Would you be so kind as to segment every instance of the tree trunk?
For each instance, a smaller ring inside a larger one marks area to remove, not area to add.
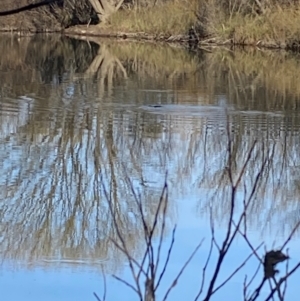
[[[97,14],[98,17],[100,22],[106,22],[108,17],[114,13],[120,8],[124,1],[125,0],[115,0],[117,1],[111,0],[89,0],[89,1]]]

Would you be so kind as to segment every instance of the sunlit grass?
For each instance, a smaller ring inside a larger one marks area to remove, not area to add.
[[[285,47],[294,41],[300,41],[300,25],[299,21],[300,17],[300,11],[298,6],[294,6],[287,8],[283,8],[277,6],[265,14],[259,15],[252,15],[244,16],[238,13],[231,16],[221,22],[216,19],[212,21],[212,24],[214,35],[223,40],[233,38],[236,44],[258,44],[262,42],[269,45]]]
[[[201,1],[172,0],[163,2],[158,5],[139,8],[123,9],[112,15],[109,20],[109,30],[135,33],[143,33],[151,35],[174,35],[187,34],[191,26],[200,24],[205,33],[204,39],[213,37],[222,42],[229,40],[236,44],[270,46],[284,48],[300,41],[300,8],[299,4],[284,6],[275,3],[269,6],[268,10],[261,14],[252,12],[245,12],[245,7],[235,10],[229,11],[217,1],[213,0]]]
[[[196,20],[196,14],[198,5],[196,0],[172,0],[150,7],[127,9],[123,9],[112,15],[109,20],[110,27],[116,31],[135,32],[144,32],[150,34],[158,35],[160,34],[167,35],[186,34],[191,26],[195,24]]]

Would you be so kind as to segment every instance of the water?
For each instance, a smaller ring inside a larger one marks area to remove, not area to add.
[[[235,217],[242,209],[244,194],[249,195],[264,160],[269,157],[254,198],[249,207],[247,218],[247,236],[255,248],[263,241],[267,248],[280,247],[299,220],[299,113],[299,62],[297,57],[286,53],[219,50],[195,54],[168,46],[99,40],[87,42],[54,36],[38,36],[31,38],[1,36],[0,79],[0,188],[0,251],[2,263],[0,277],[2,300],[96,300],[93,291],[102,296],[106,274],[107,300],[134,300],[134,296],[126,286],[113,279],[110,275],[115,274],[130,281],[130,274],[126,258],[109,238],[118,239],[109,204],[118,212],[117,225],[133,258],[141,259],[145,247],[143,229],[131,188],[141,195],[147,221],[153,220],[167,171],[169,199],[163,257],[167,254],[173,226],[177,224],[176,241],[166,275],[158,292],[160,299],[201,238],[206,239],[168,300],[193,300],[199,288],[203,265],[209,250],[211,212],[218,244],[225,238],[229,212],[230,183],[225,171],[227,166],[228,128],[232,139],[232,171],[235,182],[254,142],[254,150],[238,190]],[[213,300],[242,300],[244,276],[256,269],[258,261],[254,257],[240,273],[218,292]],[[252,252],[244,239],[239,235],[234,242],[221,270],[217,286]],[[297,231],[289,243],[290,267],[299,261],[299,235]],[[294,300],[299,274],[290,278],[287,300]],[[217,253],[213,252],[206,279],[210,279]],[[266,296],[268,289],[266,285],[261,296]],[[263,274],[261,270],[256,278],[259,282]],[[262,247],[258,252],[263,257],[264,251]],[[281,276],[285,265],[280,264]]]

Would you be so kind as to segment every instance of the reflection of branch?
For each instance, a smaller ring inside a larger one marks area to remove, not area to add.
[[[287,281],[290,276],[300,268],[300,262],[294,266],[294,268],[289,271],[286,275],[281,278],[280,279],[277,285],[271,291],[268,296],[265,300],[265,301],[269,301],[273,296],[275,292],[277,292],[280,288],[281,285]]]
[[[163,299],[163,301],[165,301],[167,298],[172,289],[176,286],[178,280],[187,266],[190,262],[198,250],[201,246],[204,240],[203,238],[198,245],[196,247],[190,256],[181,269],[176,277],[173,281],[171,286],[170,286]]]
[[[298,221],[290,233],[290,234],[287,238],[283,245],[282,246],[280,250],[282,251],[287,245],[295,233],[298,229],[300,225],[300,221]]]
[[[231,184],[230,208],[230,213],[228,223],[226,235],[221,247],[216,265],[214,269],[213,275],[211,280],[204,300],[207,301],[209,300],[211,296],[218,288],[216,290],[214,287],[222,265],[224,259],[235,237],[242,220],[244,216],[244,213],[240,216],[239,221],[234,232],[231,234],[233,223],[234,210],[236,206],[236,193],[238,186],[245,171],[245,169],[249,162],[254,149],[255,143],[254,142],[248,154],[248,155],[236,182],[234,183],[232,171],[232,162],[233,164],[232,155],[232,141],[230,136],[229,123],[228,121],[227,125],[228,145],[228,166],[227,170],[229,179]],[[248,200],[248,206],[252,198],[251,196]],[[255,190],[257,186],[255,184],[252,190]],[[257,184],[259,177],[257,177]],[[226,282],[222,284],[223,286]]]
[[[249,168],[249,164],[253,157],[255,157],[254,152],[256,144],[256,141],[253,143],[237,176],[237,180],[235,182],[233,172],[234,170],[233,141],[230,134],[229,123],[227,123],[227,134],[228,142],[227,146],[228,158],[227,169],[230,186],[230,206],[229,219],[227,225],[227,232],[220,248],[214,242],[214,230],[212,224],[211,227],[212,236],[211,245],[211,249],[214,245],[218,248],[219,253],[206,294],[203,300],[206,301],[210,300],[212,295],[227,283],[247,262],[254,254],[261,263],[261,260],[257,254],[258,249],[262,244],[258,248],[254,248],[247,237],[246,228],[247,230],[246,221],[247,213],[249,206],[253,199],[259,185],[263,173],[268,163],[274,155],[274,145],[271,154],[262,159],[261,166],[256,176],[248,197],[243,199],[244,207],[242,211],[238,216],[236,223],[233,217],[237,214],[236,210],[237,204],[237,191],[248,168]],[[226,256],[238,232],[241,233],[250,247],[251,249],[251,254],[222,282],[215,288],[216,280],[220,273],[224,259]],[[271,277],[275,284],[275,288],[270,290],[274,292],[276,291],[280,300],[282,300],[283,296],[280,290],[280,283],[277,282],[274,276],[276,272],[274,268],[276,264],[288,258],[280,251],[272,252],[267,253],[265,257],[264,266],[265,275],[261,283],[252,295],[249,300],[253,301],[256,300],[262,287],[267,279]],[[195,299],[195,301],[200,297],[202,291],[206,268],[207,264],[206,262],[203,270],[202,281],[200,289]],[[244,296],[245,300],[248,300],[246,296],[248,285],[245,281],[244,286]],[[271,276],[266,276],[266,271],[275,271]],[[210,249],[207,259],[207,263],[210,260],[211,254],[211,250]],[[287,243],[293,234],[295,229],[288,238]],[[244,192],[248,192],[244,183]],[[245,232],[243,233],[241,229],[243,224]],[[233,226],[235,229],[231,230]]]
[[[120,183],[122,179],[117,165],[119,155],[123,150],[124,144],[129,145],[131,139],[120,141],[124,128],[117,125],[112,125],[114,116],[107,116],[106,111],[98,109],[96,114],[94,108],[90,111],[86,110],[82,116],[72,115],[72,119],[68,120],[66,110],[58,118],[54,118],[53,130],[47,131],[47,144],[40,143],[37,148],[31,144],[40,134],[40,126],[36,127],[36,120],[26,128],[26,133],[30,140],[23,144],[15,159],[5,163],[5,171],[0,182],[8,184],[1,193],[0,216],[0,226],[3,239],[0,243],[2,259],[13,258],[15,262],[23,261],[30,265],[33,261],[37,264],[49,265],[59,261],[57,254],[61,255],[61,260],[68,258],[77,262],[80,257],[92,262],[95,269],[100,268],[99,259],[114,258],[111,262],[114,271],[122,266],[120,252],[109,238],[117,239],[110,212],[103,200],[99,171],[105,172],[104,180],[112,183],[111,190],[116,194],[111,196],[116,204],[117,217],[120,230],[125,237],[129,254],[135,254],[140,252],[140,238],[143,233],[143,228],[136,225],[131,219],[126,208],[134,206],[134,200],[127,198],[130,188]],[[144,205],[144,211],[151,217],[151,201],[155,199],[155,194],[149,197],[149,202]],[[81,126],[82,118],[92,131],[87,132]],[[140,176],[142,169],[130,173],[130,177]],[[128,162],[136,160],[135,154],[129,155]],[[8,146],[13,148],[14,142],[9,142]],[[94,126],[90,124],[92,120],[96,121]],[[124,201],[117,203],[118,199],[123,199]],[[73,127],[78,122],[79,127]],[[23,160],[25,155],[29,160]],[[138,216],[137,210],[133,214]],[[21,131],[23,139],[25,134]]]
[[[263,244],[262,242],[253,252],[249,254],[245,260],[227,277],[220,285],[213,290],[212,294],[213,294],[226,284],[228,283],[231,278],[241,270],[249,260],[258,250]]]
[[[255,249],[247,237],[247,211],[254,198],[264,171],[274,154],[274,149],[261,159],[261,166],[254,178],[252,186],[248,193],[245,185],[243,181],[248,170],[251,161],[255,156],[258,151],[256,140],[252,145],[236,178],[233,173],[234,169],[232,162],[233,158],[232,151],[232,141],[229,135],[229,128],[228,130],[228,161],[227,168],[229,183],[231,183],[230,204],[231,206],[229,220],[225,237],[220,247],[216,241],[213,221],[211,213],[211,232],[212,236],[208,256],[202,272],[202,279],[199,291],[195,299],[195,301],[199,298],[202,293],[205,282],[207,265],[210,261],[213,248],[217,249],[219,253],[216,264],[213,271],[213,275],[210,280],[206,294],[203,300],[206,301],[210,300],[212,296],[232,279],[245,265],[251,257],[256,256],[260,263],[262,262],[257,253],[258,249],[262,246],[262,243]],[[158,275],[163,239],[168,200],[168,187],[165,179],[165,181],[157,207],[154,214],[153,222],[149,224],[145,219],[145,211],[141,197],[134,188],[133,183],[126,173],[125,179],[130,188],[140,215],[141,223],[144,229],[145,248],[145,252],[140,262],[131,256],[123,238],[119,237],[122,244],[120,248],[128,259],[134,283],[132,284],[127,281],[116,276],[114,277],[132,289],[138,295],[140,300],[145,301],[155,301],[156,292],[160,284],[167,267],[175,240],[175,232],[176,228],[173,229],[170,246],[168,250],[167,259],[163,265],[162,272]],[[216,280],[220,273],[224,260],[228,253],[238,233],[243,236],[251,249],[251,253],[216,287]],[[281,281],[277,282],[274,275],[263,278],[261,283],[250,297],[250,299],[246,297],[248,288],[253,278],[248,283],[244,282],[244,295],[245,301],[252,301],[256,300],[267,278],[271,278],[275,284],[275,288],[272,287],[272,283],[270,281],[270,290],[276,292],[281,301],[285,293],[280,290]],[[287,259],[284,255],[276,258],[272,255],[279,252],[271,252],[266,253],[264,264],[265,273],[271,267],[272,272],[277,263]],[[167,290],[165,295],[163,301],[167,300],[170,292],[175,287],[180,276],[203,242],[201,241],[190,257],[185,263]],[[240,185],[244,185],[245,196],[243,202],[244,206],[243,210],[238,216],[236,222],[233,217],[236,215],[237,191]],[[157,229],[159,236],[158,247],[154,247],[153,236]],[[162,223],[158,228],[158,223],[160,212],[162,215]],[[295,231],[294,229],[284,245],[288,242]],[[144,276],[144,283],[141,283],[141,276]],[[119,227],[114,218],[116,228]]]
[[[121,246],[115,241],[112,242],[122,251],[128,260],[129,266],[133,279],[133,284],[115,275],[113,277],[133,290],[138,296],[140,301],[155,301],[155,296],[168,265],[175,241],[176,226],[173,228],[171,242],[168,249],[167,257],[161,266],[161,256],[163,240],[165,233],[165,225],[167,216],[168,198],[168,191],[167,178],[165,181],[159,200],[153,219],[151,223],[147,222],[146,218],[146,214],[140,195],[136,193],[135,189],[127,174],[126,173],[125,179],[129,184],[136,203],[136,205],[140,214],[140,220],[144,228],[145,252],[142,258],[139,262],[129,253],[126,243],[120,231],[112,206],[110,197],[104,185],[103,188],[119,239],[121,242]],[[204,241],[202,240],[198,245],[182,267],[167,290],[163,299],[165,301],[171,291],[176,285],[180,277]],[[155,248],[154,237],[155,232],[159,234],[159,239],[158,246]],[[160,218],[162,219],[160,224]]]
[[[106,277],[104,272],[103,267],[101,269],[102,273],[104,286],[102,300],[99,297],[95,292],[93,294],[97,300],[97,301],[106,301],[106,295],[107,291],[106,282]]]
[[[107,46],[104,44],[99,45],[98,53],[89,67],[84,74],[87,76],[92,76],[96,75],[100,81],[99,90],[100,96],[105,90],[105,79],[107,79],[107,89],[109,95],[113,88],[113,79],[117,72],[117,66],[121,71],[124,78],[127,78],[127,73],[125,69],[117,57],[113,56],[109,51]]]

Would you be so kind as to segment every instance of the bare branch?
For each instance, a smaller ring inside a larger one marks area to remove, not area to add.
[[[102,301],[95,292],[93,294],[97,300],[98,301]]]
[[[289,242],[296,231],[299,227],[300,225],[300,221],[298,221],[296,225],[294,227],[290,234],[282,246],[280,250],[282,251],[286,246]]]
[[[289,271],[286,275],[279,280],[278,284],[279,288],[283,282],[284,283],[300,266],[300,261],[299,263],[295,265],[293,269]],[[273,288],[268,296],[265,300],[265,301],[269,301],[273,296],[276,291],[277,291],[277,287]]]
[[[137,287],[136,291],[141,301],[142,299],[142,292],[140,286],[139,279],[138,279],[133,265],[133,261],[132,258],[129,253],[125,242],[123,237],[120,231],[118,224],[116,220],[115,212],[113,211],[111,197],[109,196],[103,181],[102,174],[100,174],[103,191],[108,204],[113,221],[117,234],[117,235],[120,240],[122,245],[123,253],[126,255],[133,278]]]
[[[202,294],[204,285],[205,283],[206,270],[211,257],[212,252],[213,248],[214,242],[215,241],[213,235],[212,235],[211,239],[209,252],[207,258],[207,259],[204,266],[202,270],[202,278],[200,287],[199,291],[196,296],[194,300],[195,301],[197,301],[201,294]]]
[[[215,239],[214,230],[214,225],[212,217],[212,210],[210,206],[210,221],[211,237],[210,246],[207,258],[204,266],[202,270],[202,278],[200,288],[194,300],[195,301],[197,301],[202,293],[204,288],[206,272],[207,267],[211,258],[213,247],[215,245],[220,253],[220,248],[217,243]]]
[[[243,176],[247,166],[251,158],[254,148],[256,145],[257,141],[255,140],[252,145],[249,152],[248,153],[247,157],[242,168],[240,172],[237,180],[234,186],[237,187],[240,183],[241,180]]]
[[[262,242],[255,250],[255,252],[250,253],[248,257],[233,271],[231,275],[226,278],[221,284],[212,291],[212,295],[213,294],[227,283],[249,260],[263,244]]]
[[[178,280],[184,271],[187,266],[203,243],[204,239],[202,239],[200,243],[197,246],[191,255],[185,263],[183,267],[181,269],[176,277],[173,281],[171,285],[167,291],[163,299],[163,301],[165,301],[167,298],[172,289],[176,286]]]
[[[166,190],[166,194],[165,199],[163,211],[163,217],[160,236],[158,247],[157,255],[157,259],[155,265],[154,273],[156,274],[159,264],[161,251],[162,243],[162,242],[164,235],[165,229],[166,215],[168,200],[168,188],[166,184],[165,186]],[[173,229],[173,233],[174,235],[174,231]],[[175,226],[174,230],[176,228]],[[165,181],[166,183],[166,180]],[[174,239],[174,236],[173,237]],[[172,244],[171,245],[172,247]]]
[[[123,279],[115,275],[111,275],[114,276],[112,277],[119,281],[123,283],[124,284],[129,287],[139,295],[139,292],[134,286]]]
[[[130,255],[127,250],[123,249],[114,239],[110,238],[110,239],[117,248],[121,251],[128,257],[129,257],[132,262],[137,266],[142,273],[146,276],[146,272],[145,272],[140,264]],[[126,254],[127,252],[128,254]]]
[[[157,288],[158,288],[164,274],[166,270],[170,257],[173,247],[175,240],[176,225],[173,229],[172,234],[172,238],[170,246],[168,250],[168,255],[161,273],[159,276],[158,282],[157,283],[155,287],[155,290],[157,290]]]
[[[288,283],[286,280],[284,283],[283,293],[282,294],[284,299],[286,294],[287,289],[287,285]],[[288,273],[289,267],[289,260],[287,260],[286,263],[286,274]],[[287,249],[287,256],[289,256],[288,251]]]

